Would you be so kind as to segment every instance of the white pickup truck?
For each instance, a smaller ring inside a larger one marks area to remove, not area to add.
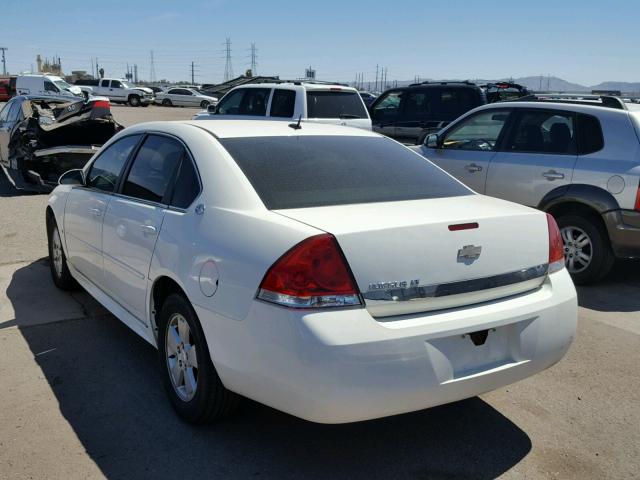
[[[127,103],[133,107],[142,106],[147,106],[153,103],[155,99],[154,92],[150,88],[144,87],[140,87],[133,85],[126,80],[118,79],[103,78],[101,79],[89,79],[76,81],[75,85],[83,88],[90,87],[93,95],[107,97],[113,103]]]

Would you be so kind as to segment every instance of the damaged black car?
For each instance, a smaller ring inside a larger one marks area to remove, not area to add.
[[[82,168],[98,149],[103,144],[124,127],[115,122],[111,113],[109,99],[102,97],[94,97],[87,99],[63,96],[48,96],[25,95],[12,98],[0,112],[0,165],[12,184],[19,189],[41,192],[50,192],[57,184],[61,174],[72,169]]]

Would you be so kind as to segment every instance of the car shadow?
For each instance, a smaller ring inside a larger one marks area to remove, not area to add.
[[[84,292],[71,295],[54,289],[48,276],[46,261],[41,260],[16,269],[6,291],[15,315],[13,321],[0,324],[0,328],[18,326],[56,398],[61,413],[72,428],[89,456],[108,478],[244,478],[258,476],[262,478],[400,478],[443,479],[460,478],[487,479],[497,477],[522,460],[531,451],[531,441],[525,432],[483,400],[475,398],[423,411],[377,420],[344,425],[321,425],[304,421],[248,400],[244,401],[239,416],[209,426],[195,427],[180,421],[173,411],[162,387],[155,349],[102,309]],[[64,308],[71,319],[43,324],[33,320],[36,315],[46,316]],[[28,291],[39,278],[41,304],[35,305]],[[73,318],[79,305],[84,316]]]
[[[603,312],[629,312],[640,311],[640,277],[640,260],[618,260],[609,275],[599,283],[593,285],[577,287],[578,297],[578,302],[581,307]]]

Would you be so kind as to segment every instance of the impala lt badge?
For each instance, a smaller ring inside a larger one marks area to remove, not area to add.
[[[460,263],[470,264],[471,263],[479,258],[482,250],[482,246],[466,245],[462,249],[458,250],[457,261]]]

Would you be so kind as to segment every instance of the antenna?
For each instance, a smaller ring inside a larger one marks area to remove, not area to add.
[[[225,44],[226,50],[226,60],[224,78],[225,83],[235,77],[234,76],[231,59],[231,42],[230,38],[226,38]]]
[[[301,129],[301,119],[302,115],[300,113],[297,123],[292,123],[288,125],[291,128],[295,130]]]

